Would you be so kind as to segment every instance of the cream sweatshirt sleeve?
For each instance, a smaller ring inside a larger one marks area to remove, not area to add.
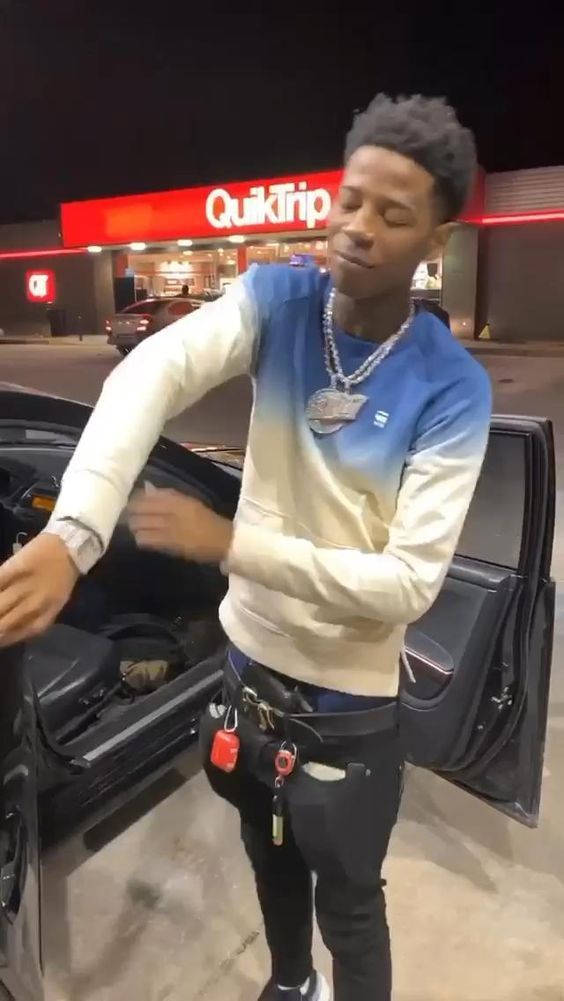
[[[254,306],[243,280],[237,280],[220,299],[204,306],[149,338],[131,353],[109,377],[64,476],[57,504],[47,530],[62,520],[79,523],[96,535],[105,549],[109,543],[118,519],[129,498],[130,492],[166,422],[199,400],[207,391],[231,378],[251,371],[258,339],[257,320]]]
[[[405,468],[387,544],[382,553],[343,549],[322,548],[303,538],[273,533],[263,528],[241,523],[236,528],[227,567],[230,572],[292,597],[331,609],[343,618],[360,616],[394,624],[406,624],[419,618],[434,602],[449,567],[478,479],[488,439],[491,404],[490,383],[485,373],[477,370],[475,374],[447,387],[424,413]]]

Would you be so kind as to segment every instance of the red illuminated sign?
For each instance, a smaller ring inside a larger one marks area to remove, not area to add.
[[[180,239],[225,238],[229,236],[287,232],[313,232],[326,229],[331,203],[338,191],[342,172],[338,170],[270,179],[69,203],[61,205],[61,225],[64,248],[76,248],[90,245],[117,246],[136,242],[151,243],[168,242]],[[473,222],[483,215],[483,171],[478,179],[472,201],[463,218]]]
[[[44,270],[40,271],[35,270],[31,271],[27,271],[25,279],[26,294],[28,301],[38,303],[50,303],[55,301],[56,295],[56,284],[55,273],[51,270]]]
[[[137,241],[150,243],[171,241],[180,238],[216,238],[265,232],[315,231],[326,227],[328,214],[340,182],[341,171],[332,171],[289,177],[204,187],[63,204],[60,209],[64,247],[83,247],[87,245],[121,245]]]
[[[480,221],[480,225],[491,226],[514,224],[521,224],[539,222],[564,221],[564,210],[555,209],[555,210],[540,211],[502,215],[483,216]]]

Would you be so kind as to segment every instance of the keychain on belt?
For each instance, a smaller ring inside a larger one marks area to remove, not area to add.
[[[274,790],[272,812],[272,836],[273,844],[278,847],[282,846],[284,839],[284,813],[283,790],[285,781],[293,772],[297,758],[297,747],[293,744],[287,746],[285,742],[277,752],[274,763],[276,774],[274,785]]]
[[[238,724],[238,717],[237,710],[230,706],[227,711],[223,728],[215,733],[210,753],[210,761],[217,768],[227,773],[233,772],[237,764],[240,747],[240,738],[236,732]]]

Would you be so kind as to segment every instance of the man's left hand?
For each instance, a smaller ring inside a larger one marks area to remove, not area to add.
[[[232,522],[218,515],[199,500],[171,490],[153,490],[149,493],[138,493],[133,499],[129,508],[129,525],[138,545],[142,548],[155,549],[201,563],[220,563],[227,558],[232,539],[233,531]]]

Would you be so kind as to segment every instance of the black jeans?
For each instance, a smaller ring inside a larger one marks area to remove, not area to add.
[[[339,778],[312,765],[299,765],[284,786],[285,815],[284,842],[280,848],[272,844],[272,805],[275,753],[280,744],[240,715],[238,729],[241,745],[236,769],[228,775],[210,764],[209,755],[215,730],[222,728],[222,720],[215,717],[213,708],[202,719],[200,742],[206,773],[214,791],[239,809],[242,838],[253,868],[272,961],[272,981],[288,987],[303,984],[312,971],[312,934],[314,901],[312,873],[316,873],[315,906],[321,935],[333,958],[334,1001],[389,1001],[391,994],[391,954],[381,871],[398,811],[401,792],[403,763],[397,727],[365,737],[325,740],[310,757],[342,772]]]

